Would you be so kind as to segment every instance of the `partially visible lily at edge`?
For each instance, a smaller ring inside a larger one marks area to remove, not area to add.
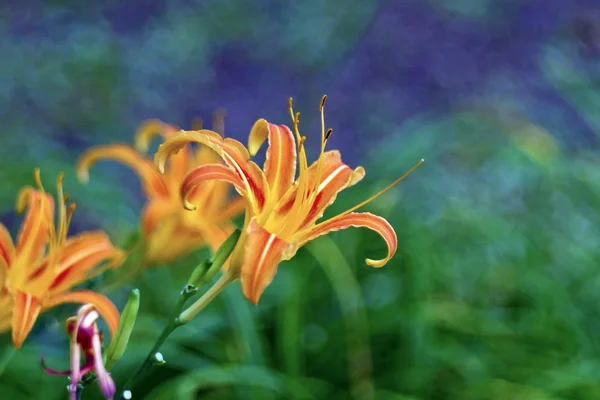
[[[102,346],[104,338],[98,327],[97,322],[100,316],[98,311],[92,304],[88,304],[81,307],[76,316],[69,318],[66,323],[66,327],[67,333],[70,339],[70,369],[66,371],[59,371],[49,368],[45,365],[44,358],[42,358],[42,366],[47,373],[53,375],[62,375],[70,377],[70,383],[68,387],[69,393],[69,398],[73,400],[77,399],[77,391],[81,390],[78,386],[84,376],[92,371],[98,380],[98,384],[103,395],[107,399],[112,399],[115,393],[116,389],[114,382],[105,367],[103,359]],[[82,356],[85,364],[81,365]]]
[[[16,209],[19,213],[27,211],[15,243],[4,225],[0,223],[0,332],[11,330],[14,347],[19,348],[30,332],[40,313],[63,303],[90,303],[94,305],[106,321],[113,334],[119,324],[119,313],[110,300],[103,295],[89,290],[72,291],[73,287],[99,274],[107,268],[120,266],[125,254],[113,245],[104,231],[85,232],[70,238],[67,237],[70,222],[75,206],[74,202],[67,205],[67,197],[62,190],[63,174],[59,175],[57,183],[57,207],[58,218],[55,224],[55,209],[53,197],[44,190],[41,182],[39,170],[35,170],[34,176],[37,188],[27,187],[23,188],[17,198]]]
[[[317,223],[327,207],[331,205],[340,191],[357,183],[365,176],[363,167],[353,169],[342,162],[339,150],[325,151],[325,145],[333,130],[325,130],[323,109],[326,99],[324,95],[320,107],[322,127],[320,156],[315,162],[309,167],[304,146],[305,137],[299,134],[299,114],[294,114],[291,98],[289,104],[294,132],[284,125],[277,125],[260,118],[253,126],[249,136],[248,149],[241,143],[208,130],[182,131],[172,136],[161,145],[155,156],[155,162],[159,171],[164,172],[166,160],[190,142],[202,144],[212,149],[222,157],[226,164],[201,165],[187,174],[180,189],[182,201],[187,209],[196,208],[192,195],[197,187],[209,181],[217,180],[231,183],[247,202],[244,227],[239,241],[232,255],[230,275],[239,274],[244,295],[255,305],[267,286],[271,283],[280,262],[292,258],[300,247],[321,235],[350,227],[365,227],[377,232],[386,242],[388,250],[385,258],[378,260],[367,259],[366,263],[373,267],[382,267],[393,257],[397,248],[397,236],[391,225],[383,218],[367,212],[354,212],[399,182],[417,167],[423,160],[419,162],[391,185],[362,203],[328,220]],[[250,159],[268,138],[269,145],[263,170]],[[296,166],[298,162],[298,175],[296,179]]]
[[[89,180],[88,170],[99,160],[108,159],[118,161],[130,167],[139,175],[147,198],[147,202],[140,218],[142,231],[145,239],[145,264],[156,264],[167,263],[183,255],[207,245],[214,252],[236,227],[230,221],[244,210],[244,200],[240,198],[231,199],[229,184],[222,182],[207,182],[195,189],[189,196],[198,206],[198,211],[190,212],[182,208],[179,193],[179,188],[183,179],[188,172],[195,167],[219,162],[218,156],[209,148],[202,148],[195,152],[188,146],[171,159],[164,175],[159,174],[151,160],[145,156],[151,142],[157,136],[167,139],[180,129],[157,120],[150,120],[142,124],[135,136],[135,147],[123,144],[96,146],[82,154],[77,163],[77,173],[80,180],[85,183]],[[224,114],[218,111],[213,117],[213,128],[223,134],[224,126]],[[178,240],[171,240],[176,236]]]

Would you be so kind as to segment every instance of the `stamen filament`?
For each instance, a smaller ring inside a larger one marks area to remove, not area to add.
[[[292,117],[294,131],[297,139],[298,147],[298,162],[299,166],[298,177],[298,185],[296,197],[289,213],[293,221],[298,215],[301,210],[308,191],[308,164],[304,144],[306,137],[300,135],[299,128],[299,121],[300,113],[294,113],[292,106],[292,98],[290,98],[288,102],[288,106],[290,114]],[[288,224],[284,224],[279,231],[274,233],[285,238],[287,232],[293,232],[294,227],[292,221]]]
[[[324,107],[327,99],[327,95],[324,95],[321,100],[319,109],[320,113],[321,121],[321,145],[319,157],[317,163],[317,169],[316,178],[312,189],[310,198],[309,203],[312,203],[316,197],[322,176],[323,165],[324,161],[323,161],[326,142],[325,124],[324,117]]]
[[[66,209],[65,202],[66,204],[65,196],[63,190],[64,173],[60,173],[57,179],[57,206],[59,214],[58,217],[58,224],[57,241],[56,245],[59,246],[65,239],[67,233],[66,230],[66,225],[65,227],[67,217],[66,214]]]

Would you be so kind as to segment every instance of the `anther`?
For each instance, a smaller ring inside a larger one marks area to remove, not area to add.
[[[327,95],[323,95],[323,96],[320,103],[320,112],[322,112],[325,105],[327,99]]]
[[[331,128],[329,128],[325,134],[324,140],[327,141],[329,139],[333,132],[333,129]]]

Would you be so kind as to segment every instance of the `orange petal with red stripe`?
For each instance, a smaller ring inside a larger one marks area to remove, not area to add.
[[[145,192],[147,196],[167,196],[169,192],[168,188],[163,179],[154,166],[152,162],[141,155],[133,148],[127,145],[118,144],[103,146],[97,146],[85,152],[78,160],[76,166],[77,175],[80,181],[84,182],[88,182],[89,178],[89,169],[97,162],[101,160],[111,160],[116,161],[128,166],[138,174],[140,178]]]
[[[16,249],[19,259],[27,268],[31,268],[42,255],[48,242],[50,229],[51,225],[54,224],[54,201],[52,197],[44,192],[27,187],[20,192],[17,198],[16,209],[18,213],[28,210],[17,236]]]
[[[43,305],[44,310],[68,303],[91,304],[95,307],[103,318],[110,330],[111,336],[114,336],[118,326],[120,317],[119,312],[110,299],[103,295],[92,291],[82,290],[60,294],[50,297]]]
[[[244,183],[237,173],[232,168],[219,164],[210,164],[197,167],[188,173],[181,184],[180,192],[180,196],[184,206],[186,209],[191,210],[195,209],[194,205],[190,203],[188,199],[193,196],[195,191],[205,189],[200,185],[216,180],[231,183],[240,194],[246,195]]]
[[[12,339],[15,348],[19,349],[27,337],[34,325],[41,310],[41,304],[39,299],[23,291],[15,291],[13,298],[14,302],[12,320]]]
[[[386,242],[388,249],[387,256],[383,259],[377,260],[367,259],[366,262],[369,266],[376,267],[383,267],[393,256],[397,249],[397,237],[393,228],[388,221],[383,218],[370,213],[352,213],[342,216],[336,217],[318,224],[313,228],[299,238],[299,247],[305,244],[309,241],[326,234],[351,227],[361,227],[370,229],[378,233]]]
[[[69,289],[101,272],[100,266],[107,265],[114,266],[122,262],[125,256],[123,251],[115,247],[111,242],[108,236],[102,231],[88,232],[79,235],[66,241],[56,270],[57,274],[49,289],[50,291],[61,292]]]
[[[284,255],[290,249],[290,244],[282,240],[275,235],[268,232],[257,223],[253,218],[248,227],[245,248],[244,261],[241,270],[241,282],[243,293],[253,304],[257,304],[260,297],[266,288],[272,281],[276,273],[278,266]]]
[[[295,139],[293,134],[287,126],[283,125],[277,125],[270,123],[263,119],[258,119],[252,128],[249,136],[248,145],[248,149],[252,155],[256,154],[266,139],[268,138],[269,145],[266,152],[266,158],[264,166],[264,170],[271,194],[277,199],[281,198],[292,185],[295,177],[297,155]]]
[[[165,166],[168,158],[180,151],[183,147],[189,143],[196,143],[204,145],[215,151],[236,174],[243,183],[244,190],[257,212],[261,209],[265,203],[268,185],[265,177],[261,170],[254,162],[250,161],[250,156],[247,150],[239,141],[228,138],[223,139],[220,135],[215,132],[207,130],[201,130],[197,131],[181,131],[171,137],[159,146],[158,151],[155,156],[155,164],[162,174],[165,170]]]
[[[318,162],[313,163],[308,169],[308,184],[311,189],[311,194],[313,198],[311,207],[305,217],[299,230],[302,230],[316,221],[322,216],[326,208],[334,202],[338,193],[344,189],[357,183],[363,178],[365,173],[363,168],[359,167],[354,170],[342,162],[339,150],[324,152],[322,162],[323,164],[320,176],[318,176]],[[278,205],[276,213],[283,217],[291,208],[297,193],[297,187],[293,187],[286,195]],[[317,178],[319,181],[317,185]]]

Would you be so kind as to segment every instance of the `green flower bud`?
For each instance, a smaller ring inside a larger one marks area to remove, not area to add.
[[[126,304],[121,314],[119,326],[106,352],[106,369],[109,370],[118,362],[123,355],[125,351],[136,320],[137,314],[139,309],[140,293],[138,289],[133,289],[130,293]]]
[[[196,287],[202,287],[208,281],[204,278],[213,263],[209,260],[206,260],[197,266],[192,273],[188,281],[188,285]]]

